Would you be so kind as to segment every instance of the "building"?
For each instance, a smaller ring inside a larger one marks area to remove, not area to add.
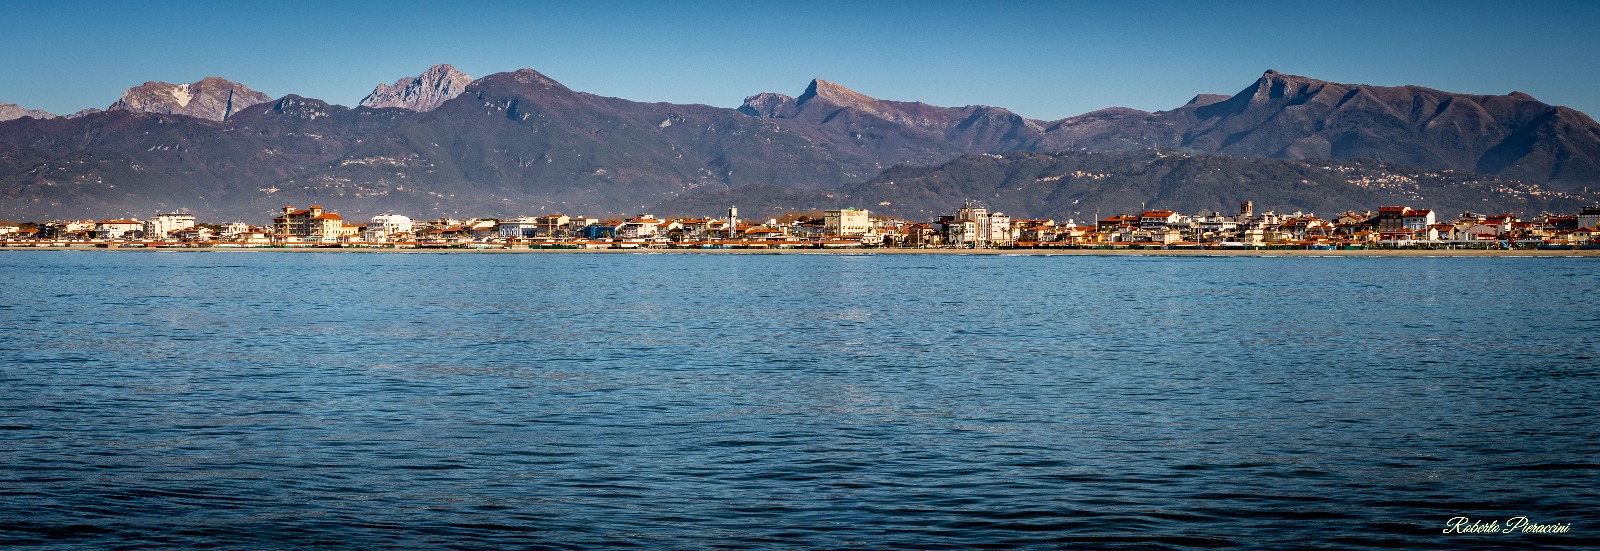
[[[1577,218],[1577,223],[1579,228],[1589,228],[1591,229],[1600,228],[1600,205],[1595,206],[1585,207],[1581,208]]]
[[[668,223],[648,214],[643,214],[637,217],[627,219],[616,227],[614,236],[621,239],[632,239],[653,240],[659,237],[665,237],[667,232],[677,226],[668,227]]]
[[[985,247],[1006,245],[1015,241],[1011,218],[1000,212],[992,213],[968,200],[957,212],[954,216],[941,216],[939,221],[950,244],[960,247]]]
[[[170,213],[168,214],[158,214],[153,218],[144,222],[143,228],[144,234],[147,238],[158,239],[166,238],[174,232],[188,229],[195,226],[195,216],[187,213]]]
[[[869,211],[848,208],[837,210],[828,210],[824,212],[824,228],[826,233],[831,236],[858,236],[870,232],[872,228],[869,216]]]
[[[93,232],[94,237],[101,239],[117,239],[141,237],[145,225],[139,221],[131,219],[107,219],[96,223]]]
[[[540,233],[540,225],[537,217],[519,217],[499,222],[497,226],[498,234],[501,238],[508,239],[519,238],[526,239],[538,237]]]
[[[1148,231],[1165,230],[1169,226],[1177,224],[1181,218],[1179,214],[1173,211],[1163,210],[1156,210],[1154,211],[1145,211],[1141,213],[1139,223],[1139,228]]]
[[[320,205],[314,205],[307,209],[297,210],[291,206],[283,207],[281,216],[274,218],[274,235],[283,238],[297,238],[302,240],[329,243],[337,242],[344,231],[344,221],[339,215],[325,211]]]
[[[414,229],[413,221],[408,216],[393,214],[381,214],[372,218],[363,233],[363,241],[377,243],[394,241],[410,235]]]
[[[1430,226],[1436,223],[1435,214],[1430,209],[1407,209],[1402,218],[1402,227],[1406,230],[1412,232],[1424,232]]]
[[[1381,233],[1398,233],[1404,230],[1403,217],[1408,208],[1401,206],[1384,206],[1379,208],[1378,217],[1378,231]]]

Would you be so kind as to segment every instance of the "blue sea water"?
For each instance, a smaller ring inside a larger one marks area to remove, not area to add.
[[[769,549],[826,548],[1425,548],[1580,547],[1600,544],[1600,307],[1600,260],[1589,258],[1324,258],[918,255],[457,254],[13,251],[0,254],[0,546],[57,548],[286,547]],[[1445,534],[1449,518],[1570,524],[1567,534]]]

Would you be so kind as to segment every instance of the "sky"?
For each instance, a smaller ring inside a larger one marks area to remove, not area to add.
[[[1036,119],[1054,120],[1116,105],[1156,111],[1178,107],[1198,93],[1235,94],[1269,69],[1336,82],[1393,86],[1411,84],[1471,94],[1528,93],[1545,102],[1600,114],[1600,1],[1284,2],[1012,1],[622,2],[453,1],[324,2],[186,2],[2,0],[6,31],[0,35],[0,101],[61,114],[112,104],[128,88],[150,81],[185,83],[219,75],[277,98],[292,93],[353,107],[377,85],[416,75],[435,63],[450,63],[474,77],[532,67],[575,90],[639,101],[738,106],[746,96],[768,91],[798,96],[812,78],[822,78],[877,98],[947,106],[992,105]]]

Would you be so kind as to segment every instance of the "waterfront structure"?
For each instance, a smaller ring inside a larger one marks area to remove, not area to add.
[[[338,242],[339,238],[345,232],[343,218],[334,213],[325,211],[320,205],[313,205],[307,209],[297,210],[292,206],[283,207],[281,216],[274,218],[274,234],[282,238],[297,238],[301,240],[325,243]]]
[[[72,246],[95,240],[144,240],[115,246],[166,247],[212,242],[227,246],[389,243],[404,247],[502,247],[507,240],[537,237],[537,247],[626,248],[679,247],[712,248],[977,247],[1103,248],[1300,247],[1393,246],[1526,248],[1543,241],[1555,247],[1592,245],[1600,218],[1600,207],[1586,207],[1577,215],[1542,214],[1526,222],[1509,213],[1490,216],[1466,211],[1450,222],[1437,222],[1435,210],[1386,205],[1375,211],[1346,211],[1329,222],[1302,212],[1281,215],[1268,211],[1258,214],[1249,202],[1242,203],[1238,216],[1205,211],[1191,216],[1162,208],[1102,218],[1093,226],[1042,219],[1016,220],[968,201],[952,215],[940,216],[930,224],[897,219],[871,219],[865,209],[836,209],[814,218],[796,213],[758,223],[741,222],[731,207],[726,218],[662,219],[646,214],[601,224],[597,219],[551,214],[500,221],[488,218],[445,219],[419,224],[405,216],[390,214],[375,216],[370,224],[355,226],[317,205],[301,211],[289,206],[264,231],[237,221],[212,232],[195,225],[193,215],[169,212],[149,221],[126,219],[69,222],[55,221],[0,227],[6,246]]]

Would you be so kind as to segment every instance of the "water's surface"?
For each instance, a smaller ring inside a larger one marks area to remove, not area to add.
[[[1600,307],[1600,260],[1566,258],[1247,258],[733,255],[132,253],[96,252],[0,252],[0,545],[281,547],[332,544],[356,547],[929,548],[1011,547],[1366,546],[1463,548],[1514,545],[1572,546],[1600,544]],[[1519,515],[1573,525],[1570,535],[1442,535],[1451,516],[1503,519]]]

